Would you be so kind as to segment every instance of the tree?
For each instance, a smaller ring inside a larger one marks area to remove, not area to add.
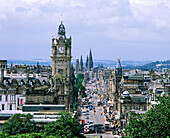
[[[74,85],[74,90],[75,96],[74,94],[75,98],[74,104],[73,107],[74,105],[74,110],[77,110],[78,104],[78,95],[79,89],[82,93],[82,97],[86,97],[85,88],[82,84],[82,83],[84,79],[84,75],[80,73],[78,75],[77,73],[76,79],[75,77],[76,83]]]
[[[58,120],[57,121],[49,123],[45,126],[44,132],[45,136],[54,136],[59,138],[62,137],[66,137],[70,138],[77,137],[84,137],[80,135],[80,125],[75,118],[71,118],[73,117],[67,112],[62,112],[57,115],[62,115],[56,119]]]
[[[166,97],[159,97],[159,101],[160,103],[154,107],[150,109],[147,113],[143,114],[138,114],[134,112],[131,112],[130,115],[130,119],[129,126],[127,127],[125,132],[127,132],[130,137],[142,137],[140,138],[147,137],[153,137],[157,138],[163,137],[170,136],[170,119],[169,121],[170,115],[170,96]]]
[[[39,130],[37,126],[35,125],[33,121],[30,121],[30,120],[33,116],[30,114],[24,115],[26,114],[14,114],[13,116],[4,123],[2,128],[2,132],[10,135],[22,134],[25,133],[38,132]]]

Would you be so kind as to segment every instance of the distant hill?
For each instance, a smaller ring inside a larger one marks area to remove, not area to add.
[[[167,61],[157,61],[145,64],[146,65],[134,66],[125,66],[124,69],[135,69],[150,70],[152,67],[155,71],[157,69],[161,69],[166,68],[170,69],[170,60],[165,60]]]

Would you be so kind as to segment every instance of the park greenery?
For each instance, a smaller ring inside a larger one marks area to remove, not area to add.
[[[75,101],[73,106],[74,110],[77,110],[78,104],[78,92],[82,97],[83,98],[87,96],[85,92],[85,86],[82,85],[84,79],[84,75],[80,73],[76,75],[75,80],[74,89],[75,97]]]
[[[35,123],[30,121],[30,120],[33,116],[30,114],[24,115],[26,114],[15,114],[11,117],[13,118],[8,119],[8,121],[7,121],[3,124],[2,131],[2,132],[7,134],[12,135],[27,133],[38,132],[39,130],[37,126],[36,127]]]
[[[30,120],[33,116],[30,114],[24,115],[26,114],[16,114],[9,119],[4,124],[2,129],[2,133],[0,133],[0,137],[4,138],[8,137],[13,138],[21,138],[26,137],[41,138],[48,137],[52,138],[55,137],[59,138],[63,137],[72,138],[84,137],[84,136],[80,134],[80,125],[77,120],[70,115],[70,113],[66,112],[59,112],[61,113],[57,114],[61,116],[57,118],[57,120],[46,124],[43,130],[38,127],[34,122]]]
[[[128,126],[127,127],[125,132],[131,137],[137,137],[141,138],[146,137],[151,137],[158,138],[170,136],[170,100],[170,96],[166,97],[159,97],[159,104],[155,105],[155,107],[154,107],[149,110],[144,114],[138,114],[134,112],[131,112],[130,115],[130,121]]]

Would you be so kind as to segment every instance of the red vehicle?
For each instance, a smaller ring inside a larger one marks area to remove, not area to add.
[[[81,124],[84,124],[85,122],[85,120],[81,120]]]

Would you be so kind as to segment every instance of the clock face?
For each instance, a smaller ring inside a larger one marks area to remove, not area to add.
[[[59,47],[58,49],[59,53],[63,53],[64,51],[64,47]]]

